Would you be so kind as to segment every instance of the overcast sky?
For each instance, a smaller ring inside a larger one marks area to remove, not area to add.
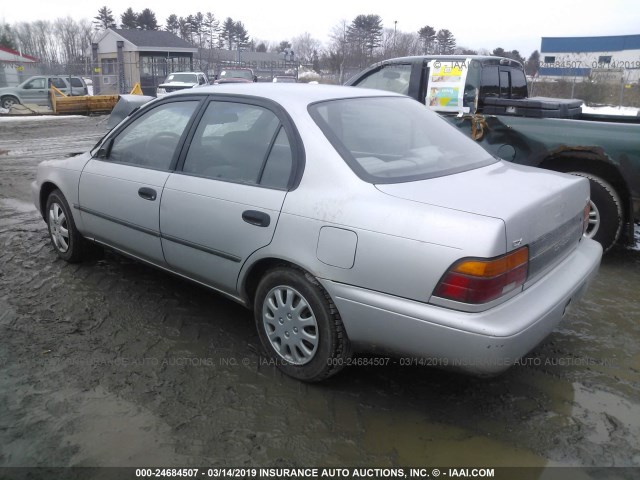
[[[101,6],[107,4],[117,18],[130,6],[137,12],[150,7],[162,25],[171,13],[181,16],[210,11],[222,21],[227,17],[242,21],[252,38],[277,42],[306,32],[326,43],[331,28],[343,19],[350,21],[359,14],[379,14],[385,27],[393,28],[395,20],[399,31],[416,31],[426,24],[438,29],[446,28],[453,32],[458,45],[474,49],[502,47],[506,50],[518,49],[525,58],[534,50],[539,49],[541,36],[586,36],[640,34],[640,0],[536,0],[530,1],[508,0],[497,1],[477,0],[420,0],[414,1],[372,0],[235,0],[222,2],[199,0],[180,2],[164,0],[94,0],[57,2],[50,0],[2,0],[0,20],[10,23],[55,18],[68,15],[76,19],[93,18]]]

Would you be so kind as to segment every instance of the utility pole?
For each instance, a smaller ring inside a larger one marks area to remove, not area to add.
[[[393,39],[394,55],[396,52],[396,41],[397,29],[397,25],[398,21],[396,19],[394,22],[394,41]]]

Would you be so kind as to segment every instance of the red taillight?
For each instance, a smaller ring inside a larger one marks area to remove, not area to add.
[[[522,285],[526,281],[528,273],[528,247],[524,247],[505,255],[492,259],[466,259],[456,262],[444,275],[434,291],[435,296],[464,303],[475,304],[487,303],[509,293]]]

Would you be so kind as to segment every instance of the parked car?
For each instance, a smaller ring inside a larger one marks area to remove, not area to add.
[[[254,73],[252,69],[248,68],[226,68],[221,70],[220,74],[215,77],[214,84],[239,83],[246,83],[257,82],[257,77]]]
[[[26,80],[16,87],[6,87],[0,88],[0,105],[2,108],[9,109],[14,105],[19,104],[49,105],[49,85],[53,85],[66,95],[82,96],[88,94],[87,85],[81,77],[55,76],[40,75],[31,77]]]
[[[431,55],[389,59],[375,64],[348,80],[347,85],[386,90],[408,95],[437,112],[492,154],[515,163],[583,176],[589,180],[591,188],[590,225],[586,234],[601,243],[606,251],[620,240],[629,244],[634,238],[634,222],[640,222],[640,143],[640,117],[616,117],[581,113],[582,100],[530,97],[523,65],[512,59],[492,56],[462,55]]]
[[[295,77],[293,76],[275,76],[272,81],[274,83],[296,83],[297,81]]]
[[[209,80],[207,76],[204,72],[176,72],[168,75],[164,82],[157,87],[156,94],[157,97],[161,97],[165,95],[173,92],[202,86],[209,85]]]
[[[321,381],[347,364],[352,351],[389,352],[409,358],[431,358],[435,364],[482,374],[501,372],[543,340],[584,292],[599,266],[603,248],[582,235],[588,224],[589,184],[585,178],[512,164],[493,157],[445,121],[410,98],[396,94],[336,86],[268,85],[258,84],[198,88],[151,101],[137,109],[85,155],[40,163],[32,188],[33,200],[47,224],[57,256],[72,263],[81,260],[91,241],[206,286],[253,310],[259,337],[269,358],[286,374],[304,381]]]

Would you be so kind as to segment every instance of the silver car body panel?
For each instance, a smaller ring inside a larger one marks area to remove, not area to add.
[[[59,162],[42,163],[33,190],[36,203],[43,183],[53,181],[83,214],[73,213],[80,232],[127,254],[206,285],[250,307],[247,285],[254,265],[263,260],[284,259],[316,276],[335,302],[350,338],[357,347],[413,355],[484,359],[488,366],[461,366],[477,372],[494,372],[509,367],[497,365],[500,358],[521,356],[543,339],[562,317],[568,303],[575,301],[597,270],[602,252],[599,244],[585,238],[578,241],[572,222],[581,214],[588,197],[588,182],[584,179],[500,162],[454,175],[406,183],[373,185],[358,178],[308,114],[307,105],[321,100],[395,94],[370,90],[299,84],[239,84],[197,88],[197,95],[230,95],[272,100],[286,111],[294,123],[304,146],[304,171],[295,188],[286,191],[123,165],[90,158],[89,154]],[[443,273],[455,262],[464,257],[497,257],[526,244],[536,245],[538,253],[561,249],[561,255],[551,257],[523,289],[478,312],[464,312],[428,303]],[[257,211],[269,215],[269,225],[261,226],[242,220],[245,211]],[[143,186],[157,190],[154,202],[141,198],[137,192]],[[196,95],[192,89],[159,101],[169,101],[185,94]]]
[[[235,293],[239,271],[243,264],[252,253],[270,243],[276,227],[286,192],[236,183],[226,182],[175,173],[170,176],[163,192],[161,204],[160,227],[162,234],[162,245],[167,263],[171,268],[229,293]],[[260,211],[270,216],[269,226],[264,227],[253,225],[242,219],[245,211]]]
[[[401,353],[408,356],[431,359],[433,366],[447,366],[478,374],[495,374],[505,370],[517,360],[528,353],[550,333],[564,317],[569,307],[580,299],[597,273],[602,251],[601,245],[585,237],[575,250],[549,273],[544,282],[538,282],[531,288],[499,306],[482,313],[468,313],[451,310],[327,280],[320,280],[331,296],[341,314],[347,334],[358,350]]]
[[[86,164],[80,179],[78,204],[83,220],[84,234],[97,240],[130,252],[135,255],[161,265],[165,263],[160,238],[160,197],[169,173],[165,172],[93,159]],[[153,201],[142,198],[139,194],[140,188],[149,188],[157,192],[157,196]]]

